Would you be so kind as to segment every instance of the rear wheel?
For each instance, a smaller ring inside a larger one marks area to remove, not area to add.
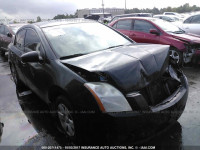
[[[0,50],[0,54],[1,56],[5,56],[5,50],[4,52],[1,48]]]
[[[170,53],[169,54],[176,62],[179,66],[182,66],[183,64],[183,53],[179,51],[175,48],[170,48]]]

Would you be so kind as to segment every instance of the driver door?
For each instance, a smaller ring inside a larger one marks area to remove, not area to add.
[[[33,51],[37,51],[41,60],[40,62],[30,62],[24,63],[24,69],[23,69],[26,80],[29,88],[39,96],[41,97],[39,98],[44,98],[44,96],[47,92],[48,86],[52,81],[50,80],[51,78],[49,77],[48,70],[46,67],[45,58],[45,54],[43,46],[41,41],[36,31],[32,29],[27,29],[25,40],[25,53],[31,52]]]

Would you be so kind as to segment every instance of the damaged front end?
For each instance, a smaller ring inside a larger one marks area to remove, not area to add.
[[[152,112],[157,112],[168,109],[169,108],[179,102],[183,97],[184,99],[182,111],[184,107],[188,96],[188,85],[187,80],[185,76],[176,64],[172,64],[175,63],[171,61],[172,63],[170,63],[163,75],[158,79],[154,81],[144,88],[140,90],[137,92],[131,92],[126,94],[127,99],[131,105],[132,109],[141,112],[147,112],[145,111]]]
[[[101,91],[102,93],[94,96],[96,93],[96,87],[102,87],[110,89],[113,89],[109,91],[116,91],[122,95],[120,99],[126,100],[132,109],[127,109],[127,106],[124,110],[120,108],[118,110],[125,111],[134,111],[142,112],[146,111],[155,112],[170,107],[175,104],[184,97],[184,101],[186,102],[188,93],[187,79],[173,59],[169,57],[169,46],[139,44],[127,47],[120,48],[109,51],[100,52],[84,56],[77,58],[66,60],[62,60],[62,63],[75,72],[84,79],[88,85],[86,86],[90,91],[97,100],[99,96],[100,102],[99,106],[104,105],[100,103],[107,103],[108,100],[104,102],[104,99],[110,99],[107,96],[106,98],[101,94],[106,91]],[[101,108],[101,110],[106,112],[105,108]],[[108,87],[108,84],[112,86],[113,87]],[[116,102],[119,104],[121,102]]]
[[[146,132],[142,138],[149,136],[149,131],[153,131],[157,132],[158,127],[162,127],[162,125],[166,125],[170,122],[178,119],[182,113],[186,104],[188,93],[188,84],[187,79],[179,67],[175,60],[169,57],[169,46],[155,45],[135,44],[135,45],[91,54],[71,59],[60,61],[66,66],[85,80],[84,86],[91,95],[92,100],[96,101],[97,106],[102,113],[96,113],[93,119],[89,120],[92,124],[93,129],[90,133],[96,133],[99,131],[97,135],[103,134],[103,137],[108,137],[114,141],[118,138],[125,141],[133,136],[135,141],[139,139],[136,135],[143,135],[142,132]]]
[[[200,49],[200,44],[187,44],[186,46],[185,44],[186,50],[187,51],[183,52],[183,60],[185,64],[191,62],[192,62],[193,59],[193,64],[194,63],[198,63],[196,62],[194,62],[194,59],[196,59],[197,51],[199,51]]]

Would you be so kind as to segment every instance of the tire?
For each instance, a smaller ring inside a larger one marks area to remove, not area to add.
[[[88,122],[90,122],[87,117],[79,116],[78,114],[74,113],[77,110],[74,110],[72,106],[69,102],[67,98],[65,96],[61,95],[56,98],[55,107],[56,113],[57,111],[56,120],[56,124],[58,131],[59,131],[63,134],[64,133],[68,139],[70,143],[66,143],[72,145],[72,144],[79,145],[99,145],[103,144],[107,142],[107,138],[104,136],[104,131],[100,130],[99,129],[97,133],[95,129],[93,130],[94,127],[89,125],[90,123]],[[68,134],[66,130],[63,127],[63,126],[59,117],[59,111],[58,106],[60,105],[64,105],[70,113],[71,117],[72,122],[73,120],[74,126],[74,133],[72,134]],[[101,131],[103,132],[100,132]]]
[[[3,58],[5,55],[5,51],[4,51],[0,49],[0,54]]]
[[[76,137],[77,135],[76,130],[77,132],[76,127],[75,118],[76,118],[74,114],[73,115],[73,111],[72,107],[66,97],[61,95],[56,98],[55,108],[56,112],[56,121],[57,127],[60,132],[65,134],[70,141],[71,142],[76,142]]]
[[[170,52],[169,55],[176,61],[179,66],[183,66],[183,53],[179,51],[175,48],[170,48]]]

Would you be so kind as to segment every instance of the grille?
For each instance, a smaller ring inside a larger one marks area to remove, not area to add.
[[[200,50],[200,45],[198,44],[194,45],[192,45],[191,44],[190,49],[199,50]]]
[[[145,98],[149,106],[154,106],[160,103],[167,98],[174,92],[176,91],[176,90],[180,85],[180,83],[179,82],[175,80],[170,78],[171,79],[161,79],[157,81],[152,83],[147,87],[142,90],[141,89],[141,93]]]
[[[143,106],[143,104],[148,105],[147,107],[151,106],[155,106],[163,101],[171,95],[177,90],[181,83],[176,80],[172,78],[164,78],[164,77],[159,80],[152,82],[151,84],[144,88],[139,91],[140,95],[142,95],[142,99],[141,96],[138,103],[136,100],[136,98],[132,97],[127,97],[127,99],[130,105],[134,111],[141,111]],[[141,103],[141,101],[145,101],[145,103]]]

